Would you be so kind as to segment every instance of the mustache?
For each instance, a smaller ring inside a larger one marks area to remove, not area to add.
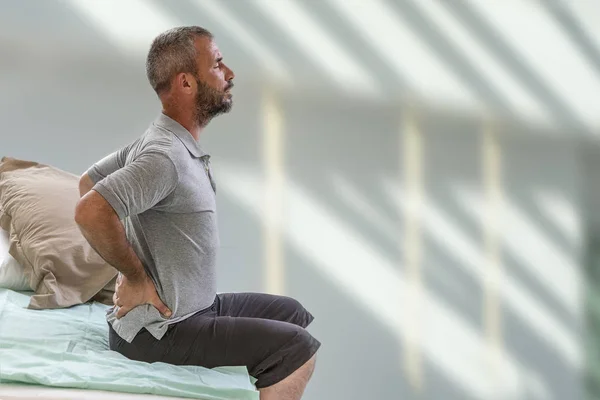
[[[234,87],[235,86],[233,82],[231,82],[226,86],[225,90],[228,90]]]

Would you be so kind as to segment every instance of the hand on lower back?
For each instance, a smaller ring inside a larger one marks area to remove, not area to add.
[[[121,318],[136,307],[145,304],[149,304],[157,308],[160,313],[167,317],[171,317],[171,312],[161,300],[158,295],[153,281],[144,273],[144,277],[138,280],[131,280],[119,273],[117,280],[115,293],[113,297],[113,302],[118,308],[116,318]]]

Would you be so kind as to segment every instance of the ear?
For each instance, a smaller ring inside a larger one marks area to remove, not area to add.
[[[192,90],[192,82],[191,78],[188,74],[184,73],[181,73],[176,76],[175,81],[175,85],[181,89],[185,91],[189,91]]]
[[[187,74],[183,74],[182,79],[182,84],[181,82],[182,87],[187,89],[192,87],[190,80],[188,78]]]

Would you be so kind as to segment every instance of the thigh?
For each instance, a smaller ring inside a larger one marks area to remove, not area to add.
[[[164,362],[182,365],[195,365],[211,368],[222,366],[247,366],[250,375],[258,379],[256,386],[260,388],[272,385],[288,376],[311,358],[320,346],[319,342],[300,326],[286,322],[257,318],[220,316],[210,317],[202,316],[177,323],[169,333],[168,344],[169,350],[163,358]]]
[[[290,297],[273,295],[261,293],[220,293],[218,296],[218,312],[219,316],[254,318],[258,318],[286,322],[305,328],[312,322],[314,318],[312,314],[307,310],[296,300]]]
[[[211,368],[222,366],[246,366],[249,374],[257,379],[256,387],[261,388],[273,385],[291,374],[309,360],[317,351],[321,343],[299,325],[281,321],[257,318],[218,316],[216,312],[195,315],[181,322],[171,325],[161,340],[156,339],[144,328],[130,343],[120,338],[110,326],[110,334],[109,338],[110,348],[133,360],[148,362],[161,362],[177,365],[193,365]]]

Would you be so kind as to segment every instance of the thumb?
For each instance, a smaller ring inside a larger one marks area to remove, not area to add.
[[[167,306],[163,303],[157,295],[156,295],[152,303],[153,306],[156,307],[161,314],[167,317],[170,317],[172,313],[171,312]]]
[[[131,309],[132,308],[126,307],[119,307],[118,312],[117,310],[116,318],[119,319],[125,316]]]

